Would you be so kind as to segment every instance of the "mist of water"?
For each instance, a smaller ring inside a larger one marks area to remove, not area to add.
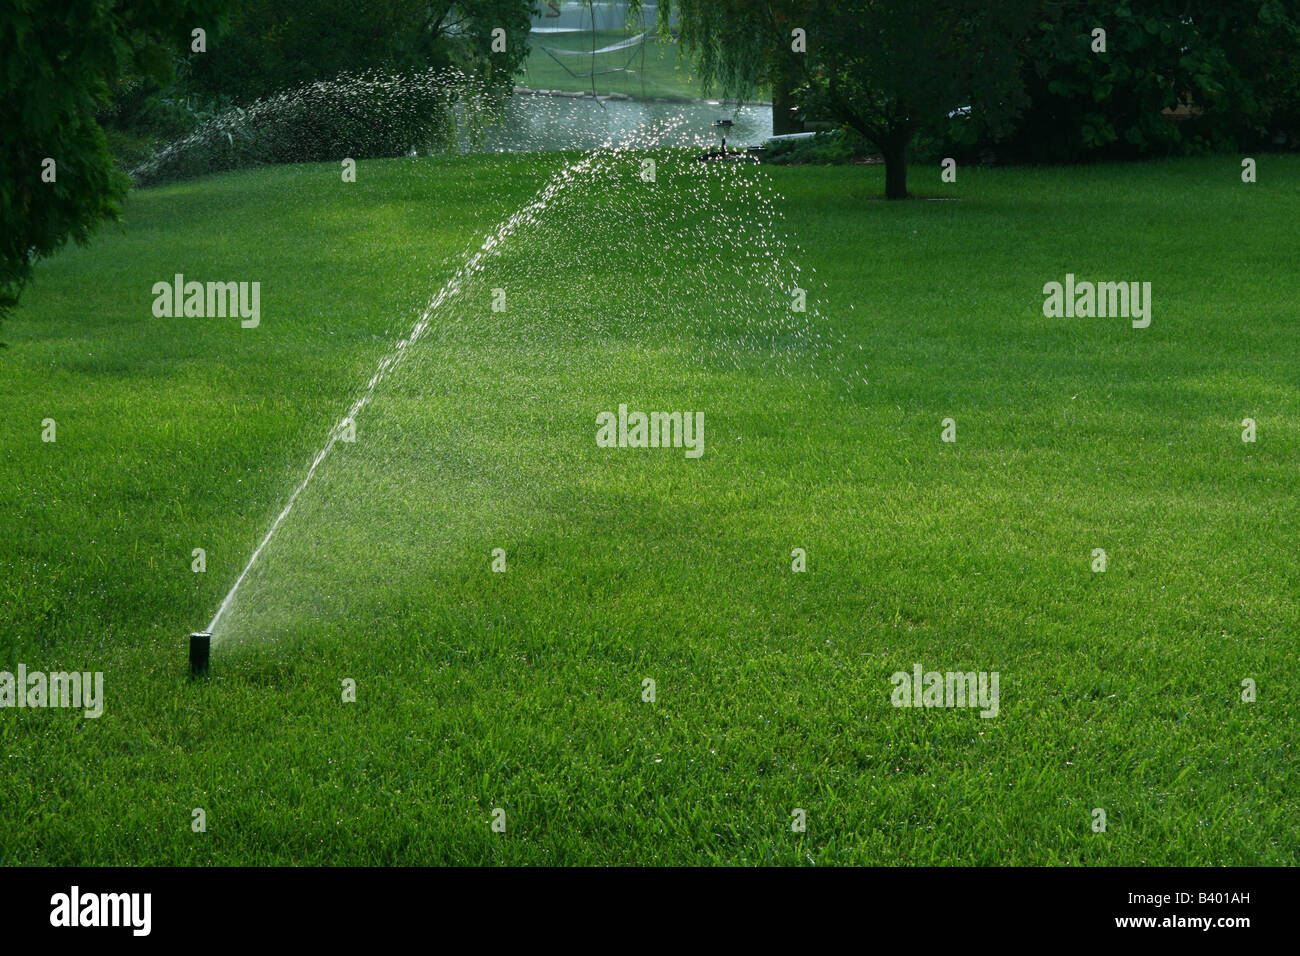
[[[802,390],[829,377],[849,379],[833,336],[828,333],[810,290],[806,312],[791,309],[792,296],[810,282],[799,274],[796,252],[784,238],[779,198],[759,170],[734,163],[698,163],[694,150],[656,150],[669,137],[711,145],[712,129],[691,130],[692,117],[688,112],[647,128],[628,130],[559,168],[533,197],[486,234],[395,342],[330,432],[225,596],[208,628],[218,640],[290,633],[318,617],[349,616],[391,584],[377,569],[425,566],[435,552],[453,550],[491,527],[508,527],[534,494],[523,490],[524,476],[541,485],[566,473],[565,458],[542,452],[529,462],[516,457],[525,442],[502,444],[489,420],[478,426],[465,421],[476,412],[452,405],[488,375],[494,395],[533,406],[548,374],[568,368],[594,367],[616,354],[625,391],[659,389],[707,368],[758,368],[777,373]],[[434,522],[411,503],[427,483],[460,489],[437,507]],[[366,435],[341,458],[335,452],[350,427],[366,425]],[[509,288],[513,306],[498,315],[486,305],[497,288]],[[464,463],[443,430],[457,434]],[[561,428],[590,416],[575,412]],[[371,406],[386,396],[377,416]]]

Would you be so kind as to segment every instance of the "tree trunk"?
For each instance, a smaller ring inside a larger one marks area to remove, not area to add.
[[[890,200],[904,199],[908,198],[907,187],[907,154],[912,136],[910,130],[892,131],[880,145],[885,164],[886,198]]]
[[[772,121],[773,125],[773,135],[780,135],[803,132],[803,124],[797,115],[792,95],[793,81],[788,71],[782,68],[773,83]]]

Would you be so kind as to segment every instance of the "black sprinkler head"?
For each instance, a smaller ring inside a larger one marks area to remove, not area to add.
[[[211,640],[211,632],[195,632],[190,635],[189,646],[189,653],[190,671],[192,676],[201,676],[207,673],[209,666],[209,659]]]

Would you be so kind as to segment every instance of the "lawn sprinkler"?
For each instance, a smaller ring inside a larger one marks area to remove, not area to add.
[[[190,674],[195,677],[204,676],[208,673],[211,641],[212,633],[204,631],[192,633],[189,639],[189,652]]]
[[[712,125],[720,130],[721,142],[721,151],[724,156],[726,152],[726,140],[727,134],[735,123],[729,119],[720,119],[715,121]]]
[[[730,155],[727,150],[727,136],[734,124],[733,120],[727,119],[719,119],[711,123],[713,127],[719,130],[721,141],[721,148],[717,150],[709,149],[695,157],[700,161],[708,162],[713,161],[725,161],[729,159]]]

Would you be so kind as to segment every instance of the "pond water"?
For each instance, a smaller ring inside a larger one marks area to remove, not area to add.
[[[626,100],[518,93],[511,98],[501,122],[491,127],[475,149],[493,152],[510,152],[563,149],[589,150],[604,145],[718,146],[720,132],[711,124],[726,118],[734,123],[727,136],[728,145],[740,147],[760,145],[772,135],[771,105],[746,105],[737,110],[735,104],[723,104],[716,101],[694,101]]]

